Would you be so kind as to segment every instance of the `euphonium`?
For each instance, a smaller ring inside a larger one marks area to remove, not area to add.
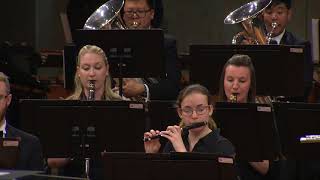
[[[273,29],[266,35],[264,33],[263,28],[263,24],[264,24],[259,16],[264,9],[271,4],[272,0],[255,0],[253,1],[248,3],[235,10],[228,15],[224,20],[225,25],[226,24],[240,24],[244,30],[244,31],[241,32],[235,35],[232,40],[232,44],[241,44],[243,40],[247,40],[249,44],[269,44],[274,29],[277,25],[278,24],[274,22],[272,25]]]
[[[84,25],[83,29],[90,30],[111,29],[127,29],[121,17],[120,12],[124,4],[124,0],[109,0],[98,8],[86,21],[85,25]]]

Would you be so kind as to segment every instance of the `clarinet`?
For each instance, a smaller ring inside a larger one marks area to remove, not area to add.
[[[89,86],[88,84],[89,88],[89,92],[88,99],[90,101],[94,101],[95,99],[95,80],[89,80]]]

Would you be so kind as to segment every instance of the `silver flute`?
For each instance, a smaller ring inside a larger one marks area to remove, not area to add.
[[[200,122],[192,123],[192,124],[187,126],[183,128],[181,128],[183,132],[184,131],[188,131],[188,130],[196,128],[207,125],[208,123],[207,121],[204,121]],[[159,134],[156,135],[151,137],[144,137],[143,140],[145,142],[150,141],[154,139],[160,138],[162,136]]]

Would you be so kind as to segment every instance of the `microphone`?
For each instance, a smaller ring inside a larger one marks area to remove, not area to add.
[[[204,121],[200,122],[192,123],[192,124],[187,126],[183,128],[181,128],[183,132],[188,131],[188,130],[204,126],[208,124],[208,122],[207,121]],[[150,137],[144,137],[143,140],[145,142],[155,139],[162,137],[159,133],[158,135],[157,135]]]

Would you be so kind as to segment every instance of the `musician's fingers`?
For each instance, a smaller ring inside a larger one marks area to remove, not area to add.
[[[182,134],[180,133],[181,129],[180,126],[174,125],[176,126],[168,126],[167,131],[169,131],[175,134]]]
[[[146,138],[152,137],[152,134],[149,132],[145,132],[144,135],[144,137],[148,137]]]
[[[251,43],[247,40],[245,39],[240,43],[244,45],[249,45]]]
[[[161,136],[165,135],[169,135],[169,137],[172,133],[173,135],[173,132],[168,130],[166,131],[161,131],[160,134]]]
[[[167,131],[173,131],[174,127],[175,126],[168,126],[166,130]]]
[[[181,131],[181,127],[176,125],[174,127],[174,131],[176,132],[180,132]]]
[[[158,130],[152,130],[154,129],[150,130],[150,133],[153,135],[151,136],[156,136],[160,134],[160,131]]]
[[[169,140],[171,140],[173,133],[170,131],[161,131],[160,134],[161,136],[167,138]]]
[[[119,87],[115,87],[111,90],[114,91],[119,91]]]
[[[172,137],[167,134],[162,134],[161,136],[171,141],[172,139]]]

